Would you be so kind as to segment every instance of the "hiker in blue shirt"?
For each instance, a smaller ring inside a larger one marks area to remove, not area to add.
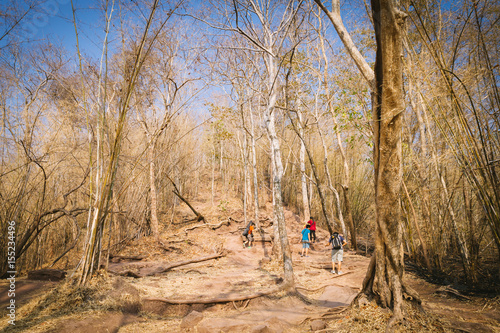
[[[301,236],[302,250],[301,257],[303,256],[308,257],[308,252],[310,245],[310,225],[308,224],[307,223],[305,227],[301,232]],[[305,256],[304,254],[305,251]]]
[[[330,238],[327,245],[325,246],[330,246],[328,245],[332,244],[332,251],[331,255],[332,265],[332,269],[331,273],[335,274],[335,262],[339,263],[338,264],[338,273],[336,274],[342,274],[341,268],[341,264],[343,260],[343,248],[346,244],[346,242],[343,238],[338,232],[334,232]]]

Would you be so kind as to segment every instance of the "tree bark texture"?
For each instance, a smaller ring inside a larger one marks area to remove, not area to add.
[[[402,241],[402,225],[400,221],[400,194],[402,178],[402,114],[404,107],[402,85],[402,44],[401,29],[404,22],[405,14],[396,9],[393,0],[371,0],[377,46],[375,69],[375,91],[373,101],[374,151],[376,218],[377,225],[375,254],[369,268],[363,284],[363,292],[375,298],[381,306],[393,308],[393,316],[391,324],[402,319],[403,292],[408,291],[403,282],[404,267]]]
[[[155,155],[156,139],[151,137],[151,143],[149,148],[150,168],[150,195],[151,201],[150,205],[151,211],[151,218],[150,225],[153,236],[157,239],[159,238],[159,223],[157,215],[157,192],[156,185],[155,162]]]
[[[275,85],[275,78],[278,73],[277,59],[271,55],[267,56],[269,88],[270,92],[266,110],[264,114],[264,119],[270,142],[272,161],[272,170],[273,210],[274,220],[277,224],[280,248],[284,266],[284,282],[287,287],[294,287],[293,267],[290,247],[287,234],[283,207],[282,194],[282,177],[284,172],[281,157],[281,151],[278,137],[277,137],[275,125],[275,108],[277,97],[277,93]]]
[[[254,194],[253,192],[254,206],[254,222],[257,228],[260,229],[259,214],[259,207],[258,184],[257,167],[256,148],[256,144],[254,124],[253,111],[254,110],[250,109],[251,133],[251,144],[252,164],[253,186]]]
[[[302,200],[303,204],[304,224],[308,221],[310,217],[310,206],[308,198],[307,187],[306,169],[305,158],[306,151],[305,144],[303,140],[301,140],[300,155],[300,164],[301,178]],[[299,120],[299,131],[302,138],[304,138],[304,130],[302,125],[303,119],[302,112],[298,112]]]

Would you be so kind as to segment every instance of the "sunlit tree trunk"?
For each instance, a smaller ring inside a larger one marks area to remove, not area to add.
[[[152,139],[149,149],[149,156],[150,178],[150,192],[151,204],[150,202],[151,208],[151,220],[150,224],[152,233],[155,238],[159,240],[159,221],[157,215],[157,193],[156,184],[155,161],[156,140]]]
[[[320,30],[318,34],[321,48],[321,52],[325,65],[323,73],[323,83],[325,86],[325,91],[328,101],[328,105],[331,116],[334,123],[336,135],[337,143],[342,157],[344,174],[342,186],[344,198],[345,213],[349,227],[350,233],[350,246],[353,250],[357,250],[357,239],[356,241],[357,234],[352,215],[351,206],[348,193],[350,184],[350,177],[349,166],[343,145],[336,117],[335,108],[332,99],[333,97],[328,86],[328,72],[329,62],[326,53],[324,42],[324,38]],[[347,236],[344,222],[343,215],[340,209],[340,200],[339,195],[333,185],[328,171],[329,185],[336,199],[339,213],[339,218],[343,230],[343,234]],[[327,156],[326,146],[323,141],[325,156]],[[326,164],[324,168],[328,168]]]
[[[276,132],[275,123],[275,108],[277,97],[277,92],[275,79],[278,74],[278,68],[277,59],[270,54],[266,56],[268,71],[268,77],[269,97],[264,115],[264,119],[269,138],[272,158],[272,167],[273,173],[272,177],[273,201],[273,214],[277,223],[279,233],[278,237],[280,241],[281,252],[284,268],[284,283],[289,287],[294,287],[294,281],[291,251],[288,239],[283,208],[282,193],[282,185],[283,169],[280,145]]]
[[[394,314],[388,326],[403,319],[403,301],[405,292],[417,296],[403,282],[404,266],[403,257],[402,226],[400,219],[400,200],[402,176],[402,115],[404,108],[402,77],[402,44],[401,31],[406,15],[398,10],[392,0],[372,0],[372,8],[377,46],[375,69],[375,87],[373,103],[375,190],[377,233],[375,251],[373,258],[363,284],[362,292],[376,298],[380,305],[392,308]]]
[[[213,143],[212,152],[212,161],[211,184],[211,205],[214,206],[215,204],[215,178],[216,158],[216,151],[215,138],[215,134],[214,134],[212,139]]]
[[[111,202],[111,197],[114,184],[116,177],[124,128],[131,98],[137,78],[143,63],[143,51],[153,19],[153,17],[158,6],[158,0],[156,0],[152,6],[151,11],[134,60],[133,69],[126,86],[118,114],[118,121],[113,140],[111,144],[109,161],[102,178],[96,180],[100,183],[99,190],[96,194],[96,202],[93,210],[89,232],[83,255],[79,264],[78,279],[78,284],[82,285],[86,284],[92,275],[99,267],[99,259],[102,237],[102,232]],[[76,31],[76,19],[74,15],[74,23]],[[82,70],[81,60],[80,59],[80,70]],[[75,11],[73,7],[73,16]],[[80,57],[81,53],[78,51]]]
[[[305,144],[303,140],[301,140],[300,153],[299,158],[301,177],[302,202],[303,204],[304,224],[308,221],[310,217],[310,209],[307,190],[307,185],[306,168],[305,159],[306,151]],[[303,119],[302,112],[298,111],[299,121],[299,132],[302,137],[304,137],[304,130],[302,125]]]
[[[375,197],[377,222],[375,252],[368,269],[359,298],[365,295],[375,298],[381,306],[393,308],[393,315],[389,327],[402,319],[403,293],[409,294],[418,302],[418,295],[403,282],[404,266],[403,258],[402,227],[400,220],[400,205],[399,200],[402,176],[402,148],[401,143],[402,115],[404,108],[402,77],[402,28],[406,15],[396,8],[393,0],[372,0],[372,15],[374,23],[377,48],[375,68],[374,73],[353,43],[341,20],[339,0],[333,0],[331,13],[320,0],[315,0],[319,7],[327,14],[352,58],[372,89],[373,95],[372,101],[374,137]]]
[[[251,134],[251,142],[250,140],[251,147],[252,165],[253,185],[254,193],[253,191],[254,209],[254,221],[258,230],[260,228],[259,217],[259,207],[258,184],[257,165],[256,150],[256,146],[255,131],[254,124],[253,111],[250,107],[250,112]]]

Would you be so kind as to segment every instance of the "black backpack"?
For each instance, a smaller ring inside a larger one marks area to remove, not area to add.
[[[250,227],[253,223],[251,220],[247,225],[242,235],[245,236],[247,236],[249,232]]]
[[[342,247],[341,241],[338,233],[334,233],[332,237],[332,248],[335,249],[341,249]]]

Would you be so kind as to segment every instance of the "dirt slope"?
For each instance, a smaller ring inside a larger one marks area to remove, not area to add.
[[[64,296],[65,289],[58,290],[51,284],[24,280],[21,285],[25,292],[18,295],[18,325],[12,327],[7,324],[5,307],[2,303],[0,330],[31,332],[87,332],[91,329],[98,332],[306,332],[314,328],[329,331],[363,332],[385,330],[383,322],[391,314],[372,305],[360,313],[345,308],[359,292],[370,258],[347,251],[344,256],[343,275],[331,274],[330,249],[326,246],[327,234],[321,227],[318,231],[319,242],[313,244],[308,257],[300,257],[299,235],[303,226],[298,217],[288,210],[285,214],[293,257],[295,281],[299,295],[284,295],[280,293],[233,302],[203,304],[203,301],[223,298],[241,299],[246,296],[273,291],[280,285],[282,270],[280,265],[271,258],[271,242],[256,242],[252,248],[243,248],[240,235],[244,225],[243,218],[238,210],[211,211],[207,203],[198,202],[211,227],[200,224],[171,225],[162,235],[162,246],[148,237],[132,242],[117,254],[148,256],[144,261],[110,263],[109,269],[116,273],[129,271],[143,274],[172,263],[207,256],[222,250],[223,257],[180,266],[160,274],[138,278],[103,273],[95,287],[96,291],[78,299],[73,308],[72,301],[60,304],[62,298],[75,295]],[[460,299],[445,293],[438,293],[440,288],[408,274],[407,280],[423,296],[424,308],[442,319],[430,324],[408,323],[408,327],[401,327],[399,331],[435,331],[500,332],[499,298],[488,299],[469,297]],[[262,214],[264,238],[269,240],[273,229],[269,224],[271,210],[269,206]],[[192,304],[173,304],[157,300],[179,301],[192,300]],[[4,302],[6,283],[1,282],[0,302]],[[179,212],[189,216],[189,211]]]

